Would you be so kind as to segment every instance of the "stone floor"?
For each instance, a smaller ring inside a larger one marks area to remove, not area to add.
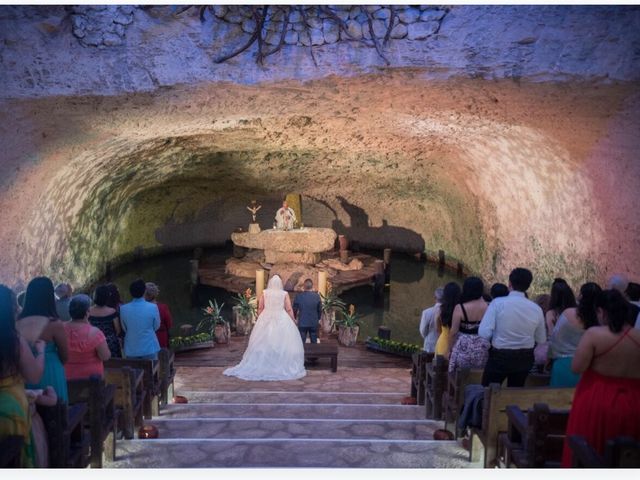
[[[407,406],[400,403],[409,390],[410,371],[405,368],[341,368],[336,374],[327,369],[310,369],[304,379],[284,382],[248,382],[222,375],[223,367],[178,367],[175,383],[176,394],[188,397],[189,404],[171,404],[161,409],[160,416],[145,422],[155,425],[159,431],[159,438],[154,440],[118,440],[116,461],[107,463],[107,467],[122,468],[273,468],[464,468],[481,466],[468,462],[468,453],[455,441],[434,441],[432,436],[435,429],[442,428],[442,422],[426,420],[423,406]]]

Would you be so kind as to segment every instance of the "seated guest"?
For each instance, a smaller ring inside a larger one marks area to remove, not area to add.
[[[124,353],[126,358],[141,359],[148,359],[157,360],[157,353],[160,349],[159,343],[155,333],[160,326],[160,318],[158,308],[155,304],[147,302],[144,298],[146,287],[144,280],[139,279],[130,284],[130,292],[133,298],[131,302],[125,304],[120,307],[120,316],[122,329],[125,333],[124,344]]]
[[[69,304],[73,290],[70,284],[66,283],[61,283],[56,286],[54,291],[56,298],[56,310],[58,318],[64,321],[70,321],[70,316],[68,310]]]
[[[121,329],[118,313],[116,309],[107,305],[110,299],[111,291],[107,285],[101,285],[96,288],[94,295],[94,301],[95,305],[90,308],[89,313],[89,323],[102,331],[107,341],[112,358],[122,358],[120,341]]]
[[[560,314],[565,310],[569,308],[574,308],[576,304],[575,296],[570,286],[563,279],[556,279],[552,285],[551,290],[549,308],[545,315],[545,319],[547,330],[547,336],[548,338],[551,334]]]
[[[487,386],[492,383],[502,384],[506,377],[509,387],[522,387],[534,363],[534,347],[536,343],[544,343],[546,339],[544,316],[540,307],[526,298],[525,293],[531,284],[533,279],[532,273],[524,268],[516,268],[510,272],[509,281],[510,292],[508,296],[495,299],[489,305],[483,317],[479,327],[479,335],[491,342],[491,347],[482,378],[482,385]]]
[[[435,354],[449,359],[449,332],[451,325],[454,308],[459,302],[461,291],[460,286],[455,282],[451,282],[446,284],[443,290],[443,295],[441,307],[436,319],[437,330],[439,335],[435,348]]]
[[[25,338],[34,339],[40,339],[46,341],[45,358],[45,370],[39,382],[35,383],[27,383],[26,388],[34,390],[44,389],[48,386],[52,386],[58,396],[63,402],[68,403],[68,397],[67,384],[63,364],[67,362],[68,352],[68,346],[67,337],[63,322],[57,318],[55,303],[54,287],[50,279],[46,277],[36,277],[30,281],[27,287],[24,307],[16,324],[18,329]]]
[[[145,300],[156,305],[158,309],[160,317],[160,327],[156,332],[157,339],[161,348],[169,348],[169,334],[173,324],[171,313],[168,305],[166,304],[157,302],[157,298],[160,292],[158,286],[153,283],[150,282],[146,283]]]
[[[496,298],[508,296],[509,292],[508,286],[502,283],[494,283],[491,287],[490,292],[490,296],[492,300]]]
[[[31,422],[29,414],[29,404],[25,392],[24,381],[38,383],[44,370],[44,360],[45,342],[39,339],[34,343],[35,357],[27,341],[19,335],[16,329],[16,320],[17,306],[14,294],[6,285],[0,285],[0,441],[9,436],[20,436],[23,440],[20,462],[20,468],[34,467],[36,462],[35,453],[31,432]]]
[[[451,328],[449,334],[449,342],[451,354],[449,364],[449,373],[453,373],[457,369],[465,369],[484,368],[488,357],[489,342],[478,335],[478,328],[488,306],[482,297],[484,285],[481,279],[477,277],[468,277],[463,284],[460,303],[456,305],[453,312]]]
[[[593,282],[583,284],[580,289],[578,306],[566,309],[559,316],[549,340],[549,357],[552,361],[550,386],[557,387],[573,387],[578,384],[579,376],[570,369],[573,357],[580,340],[586,330],[599,324],[596,309],[596,301],[602,289]]]
[[[629,312],[629,304],[620,292],[615,290],[606,290],[599,295],[596,303],[598,319],[601,325],[590,328],[583,335],[573,358],[572,367],[573,372],[582,375],[576,388],[568,420],[562,460],[562,467],[572,467],[572,453],[566,439],[571,435],[579,435],[585,437],[586,441],[599,455],[603,455],[606,442],[618,436],[628,436],[640,442],[640,368],[640,331],[632,327]]]
[[[423,311],[419,327],[419,331],[424,340],[423,350],[428,353],[435,353],[435,347],[438,337],[437,325],[436,319],[438,315],[442,300],[443,294],[443,287],[438,287],[434,293],[435,304]]]
[[[71,299],[69,306],[71,321],[64,325],[68,336],[69,348],[69,358],[65,366],[65,373],[67,380],[84,379],[93,375],[104,376],[104,361],[108,360],[111,356],[105,337],[101,330],[91,325],[88,318],[91,302],[90,297],[84,294],[78,294]]]

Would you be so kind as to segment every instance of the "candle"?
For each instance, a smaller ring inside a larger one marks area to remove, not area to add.
[[[327,292],[327,272],[323,271],[319,271],[318,274],[318,291],[322,296],[326,296]]]
[[[256,299],[259,300],[265,287],[265,273],[264,269],[258,269],[260,270],[256,270]]]

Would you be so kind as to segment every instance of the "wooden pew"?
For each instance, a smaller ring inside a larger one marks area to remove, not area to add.
[[[426,393],[425,387],[426,381],[426,370],[427,364],[433,360],[434,354],[422,351],[412,354],[411,388],[410,396],[416,398],[418,405],[424,405]]]
[[[116,386],[109,384],[97,376],[93,376],[85,380],[68,380],[69,404],[86,403],[89,411],[88,420],[84,422],[85,428],[89,430],[91,447],[90,462],[92,468],[102,468],[103,460],[103,454],[111,460],[115,460],[117,426],[119,413],[115,406],[115,398]]]
[[[24,441],[23,437],[16,435],[4,437],[0,442],[0,468],[21,468],[22,449],[23,447]]]
[[[527,411],[523,411],[520,407],[513,405],[507,406],[506,411],[508,422],[507,432],[500,433],[498,443],[499,462],[505,467],[530,468],[559,468],[561,463],[565,433],[569,415],[569,410],[551,410],[545,403],[537,403]]]
[[[502,387],[496,383],[484,388],[482,424],[482,429],[471,428],[470,462],[478,462],[482,456],[484,460],[484,468],[492,468],[496,463],[498,440],[499,432],[507,432],[508,422],[506,411],[507,405],[514,405],[525,408],[537,402],[547,403],[551,408],[564,409],[570,409],[575,388],[525,387]]]
[[[304,343],[304,358],[306,362],[309,359],[322,357],[330,359],[332,372],[337,372],[338,347],[334,344],[322,344]]]
[[[115,397],[115,406],[121,410],[120,423],[124,438],[129,439],[134,438],[136,427],[143,426],[143,408],[145,393],[143,381],[144,371],[127,367],[123,367],[119,369],[111,368],[105,368],[105,381],[116,386]]]
[[[630,437],[617,437],[606,442],[604,455],[601,456],[589,445],[584,437],[576,435],[570,435],[567,440],[572,451],[572,463],[574,468],[640,468],[640,442]]]
[[[154,416],[159,416],[159,401],[160,387],[159,364],[158,360],[125,359],[119,358],[112,358],[104,363],[105,368],[116,368],[128,367],[136,369],[140,369],[144,371],[143,380],[145,395],[143,406],[143,414],[145,419],[150,419]]]
[[[167,405],[174,395],[175,359],[175,353],[169,350],[164,348],[158,352],[160,385],[160,398],[159,400],[162,405]]]
[[[443,397],[448,381],[448,360],[442,356],[436,355],[431,362],[426,365],[425,398],[425,406],[426,418],[431,419],[441,420],[443,411],[442,406]]]
[[[88,407],[86,403],[79,403],[68,405],[60,400],[53,406],[37,405],[37,409],[47,432],[49,455],[49,468],[86,468],[89,463],[90,443],[90,437],[84,429],[84,425],[88,420]]]
[[[452,374],[448,374],[448,385],[443,397],[443,405],[445,425],[444,429],[454,433],[455,439],[462,435],[457,430],[457,424],[460,413],[464,403],[464,387],[471,384],[480,384],[483,373],[483,369],[458,369]]]

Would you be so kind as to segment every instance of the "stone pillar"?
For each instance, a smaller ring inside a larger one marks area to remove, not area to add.
[[[323,296],[327,296],[327,272],[323,271],[319,271],[318,274],[318,293]]]
[[[256,270],[256,299],[259,301],[261,295],[265,287],[265,270],[263,269],[258,269],[260,270]]]

